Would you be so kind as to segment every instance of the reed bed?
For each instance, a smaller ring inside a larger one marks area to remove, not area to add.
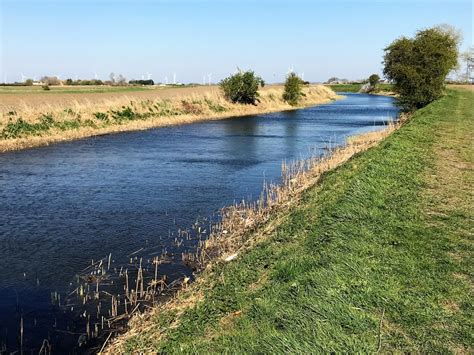
[[[104,349],[104,353],[123,353],[125,345],[128,339],[140,334],[142,339],[148,337],[156,343],[165,333],[167,327],[174,327],[180,321],[180,316],[187,308],[192,307],[204,299],[204,292],[210,282],[218,282],[212,279],[213,269],[224,263],[232,262],[248,249],[265,238],[278,222],[281,216],[299,201],[304,191],[316,184],[325,173],[341,165],[355,155],[368,149],[377,144],[397,129],[406,121],[407,117],[401,117],[398,122],[389,124],[381,131],[372,132],[349,138],[344,146],[336,147],[328,147],[328,153],[323,156],[314,156],[287,164],[282,163],[282,182],[278,184],[266,184],[260,197],[257,201],[249,202],[244,201],[222,209],[220,213],[220,221],[212,225],[208,236],[200,241],[197,250],[183,254],[183,260],[189,260],[198,265],[197,269],[201,272],[193,283],[188,287],[189,280],[182,280],[181,286],[167,302],[160,303],[143,313],[138,313],[129,320],[127,332],[117,337]],[[169,314],[173,314],[173,322],[160,322],[156,320]]]
[[[98,103],[90,102],[75,102],[67,106],[50,104],[38,107],[22,104],[0,113],[0,152],[50,144],[52,143],[117,132],[146,129],[163,126],[189,123],[204,120],[212,120],[271,112],[296,109],[282,100],[282,88],[262,89],[259,105],[248,105],[232,104],[225,100],[219,92],[213,91],[199,95],[177,96],[170,99],[151,99],[141,100],[126,95]],[[320,85],[305,87],[305,95],[299,106],[302,107],[324,103],[336,99],[337,95],[329,88]]]

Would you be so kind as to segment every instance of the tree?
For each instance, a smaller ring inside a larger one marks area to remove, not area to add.
[[[27,79],[24,83],[25,86],[32,86],[33,84],[33,80],[31,79]]]
[[[60,84],[60,80],[55,76],[43,76],[41,79],[42,82],[49,86],[55,85],[59,85]]]
[[[376,88],[376,86],[380,80],[380,79],[379,75],[375,74],[373,74],[369,77],[368,81],[370,85],[371,88],[374,89]]]
[[[301,78],[296,74],[292,72],[287,76],[284,88],[283,100],[293,106],[297,105],[301,98],[304,94],[302,91],[303,82]]]
[[[120,73],[117,79],[117,84],[120,85],[125,85],[126,83],[126,78],[121,74]]]
[[[384,61],[384,75],[394,83],[394,89],[399,95],[398,103],[405,111],[411,111],[422,107],[437,99],[443,94],[446,77],[450,71],[456,67],[458,58],[458,46],[460,38],[458,32],[454,33],[452,29],[445,26],[438,26],[427,30],[418,31],[413,39],[402,37],[391,43],[385,50]]]
[[[249,104],[256,105],[259,95],[258,91],[261,86],[262,88],[265,84],[262,78],[258,76],[252,71],[243,71],[239,70],[236,74],[230,76],[222,80],[219,84],[220,89],[222,90],[225,98],[233,103]]]
[[[474,47],[470,46],[468,50],[461,53],[459,57],[459,62],[458,67],[455,73],[456,77],[457,80],[463,82],[468,83],[470,78],[469,77],[470,71],[468,66],[473,65],[474,61]]]

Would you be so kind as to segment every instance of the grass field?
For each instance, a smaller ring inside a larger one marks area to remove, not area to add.
[[[219,264],[203,273],[198,283],[184,291],[180,296],[179,306],[157,312],[142,322],[137,322],[128,334],[117,342],[126,351],[151,350],[166,353],[286,353],[290,352],[303,353],[356,352],[473,353],[473,281],[472,258],[474,155],[472,148],[473,122],[473,92],[451,89],[445,97],[417,112],[410,121],[376,147],[355,157],[339,168],[326,174],[318,185],[307,191],[298,205],[276,219],[260,232],[260,242],[232,262]]]
[[[134,86],[94,86],[51,86],[49,91],[44,90],[41,86],[0,86],[0,95],[11,94],[49,94],[47,95],[56,94],[71,94],[94,93],[103,93],[130,92],[150,90],[156,89],[156,87]]]
[[[333,91],[338,92],[359,92],[362,87],[362,84],[336,84],[334,85],[328,85]],[[391,92],[393,88],[394,87],[390,84],[378,84],[377,89],[374,93],[383,92]]]

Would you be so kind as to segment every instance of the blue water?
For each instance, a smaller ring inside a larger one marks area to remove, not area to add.
[[[180,251],[172,247],[172,236],[178,228],[188,228],[200,217],[210,216],[222,207],[244,198],[248,200],[258,197],[264,181],[278,181],[281,173],[281,163],[324,151],[326,147],[342,143],[347,136],[380,129],[398,115],[393,100],[389,97],[347,93],[345,99],[302,110],[221,120],[95,137],[44,147],[0,154],[0,353],[4,342],[10,351],[17,348],[16,337],[22,315],[25,323],[25,349],[37,348],[42,339],[49,337],[59,344],[55,348],[63,351],[72,345],[65,335],[57,336],[51,303],[51,291],[67,292],[75,275],[92,261],[112,253],[116,261],[143,247],[150,251],[168,248],[178,255]],[[165,267],[166,271],[175,276],[189,272],[177,261]],[[74,319],[68,319],[69,324],[73,327]]]

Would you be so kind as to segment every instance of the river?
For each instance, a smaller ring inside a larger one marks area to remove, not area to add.
[[[281,174],[281,163],[324,152],[327,147],[343,143],[345,137],[384,128],[388,121],[396,119],[398,111],[390,97],[346,93],[346,98],[328,104],[292,111],[204,122],[95,137],[43,147],[0,154],[0,349],[11,351],[19,348],[20,322],[24,324],[23,350],[38,349],[43,339],[49,338],[57,352],[69,351],[82,333],[74,328],[75,316],[52,305],[51,292],[63,294],[71,291],[75,275],[92,262],[112,253],[115,264],[128,258],[130,254],[142,248],[147,253],[166,250],[172,261],[160,267],[160,273],[167,273],[171,279],[191,273],[180,261],[182,250],[173,243],[178,229],[190,228],[198,219],[211,216],[222,207],[243,199],[252,200],[260,194],[264,181],[278,182]]]

